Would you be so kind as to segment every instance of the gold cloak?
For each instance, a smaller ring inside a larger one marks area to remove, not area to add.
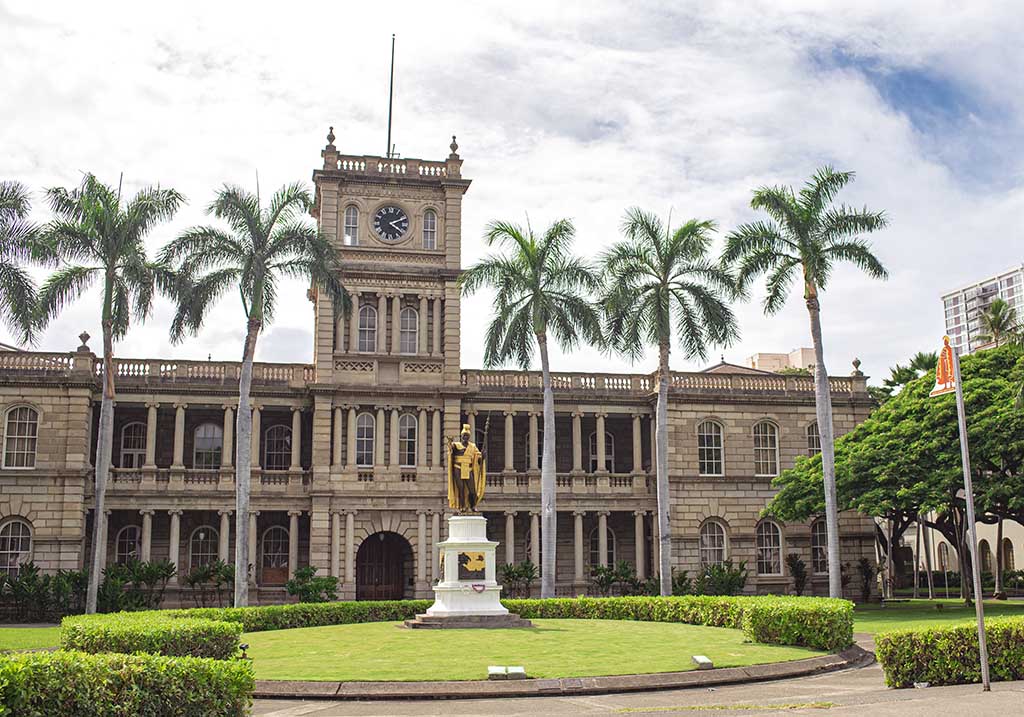
[[[486,463],[481,452],[472,441],[465,445],[460,441],[454,441],[449,444],[447,452],[447,471],[448,503],[450,508],[461,511],[470,509],[469,505],[459,505],[459,498],[455,480],[462,480],[455,466],[456,460],[461,464],[466,463],[472,475],[470,479],[474,481],[477,506],[481,502],[484,496],[486,481]],[[463,454],[456,459],[455,450],[464,450]]]

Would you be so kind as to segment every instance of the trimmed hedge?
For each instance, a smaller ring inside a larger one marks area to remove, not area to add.
[[[0,715],[60,715],[64,717],[98,717],[110,715],[146,715],[150,717],[237,717],[249,714],[255,682],[251,664],[247,662],[150,655],[105,654],[101,655],[59,651],[50,653],[25,653],[0,657]]]
[[[899,630],[876,635],[876,656],[883,668],[887,686],[899,688],[910,687],[916,682],[927,682],[934,686],[981,682],[981,674],[977,626],[971,622],[954,626]],[[1024,618],[1011,617],[986,620],[985,631],[989,657],[990,677],[993,681],[1016,680],[1024,679]]]
[[[163,612],[148,612],[66,617],[62,622],[61,637],[61,648],[91,653],[147,653],[168,656],[202,657],[226,660],[237,654],[244,626],[234,621],[203,619],[177,615],[172,611]]]

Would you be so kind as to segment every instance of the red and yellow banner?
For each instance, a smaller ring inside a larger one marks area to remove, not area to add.
[[[955,392],[956,390],[953,350],[948,336],[944,336],[943,340],[944,344],[940,352],[936,368],[936,382],[935,386],[929,395],[933,397],[936,396]]]

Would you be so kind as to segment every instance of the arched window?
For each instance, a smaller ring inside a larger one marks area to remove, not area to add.
[[[264,532],[262,540],[262,552],[260,561],[261,571],[261,583],[269,585],[280,585],[285,583],[288,578],[289,548],[289,534],[287,529],[281,526],[272,526]]]
[[[591,531],[589,537],[589,559],[591,567],[600,565],[600,533],[599,526],[595,526]],[[606,558],[606,565],[614,567],[616,563],[616,544],[615,535],[613,531],[610,527],[606,527],[606,537],[607,541]]]
[[[287,470],[291,464],[291,453],[292,441],[291,428],[285,425],[279,424],[270,427],[265,431],[264,450],[264,469],[269,470]]]
[[[140,560],[141,548],[141,527],[134,525],[130,525],[120,529],[115,538],[115,562],[120,565],[124,565],[136,560]]]
[[[978,551],[980,563],[980,568],[982,573],[992,573],[992,553],[988,542],[986,539],[979,540]]]
[[[1010,538],[1004,538],[1002,542],[1002,558],[1003,562],[1002,569],[1005,571],[1015,571],[1015,560],[1013,544]]]
[[[417,309],[409,307],[401,309],[400,316],[400,352],[404,354],[415,354],[418,349],[418,326],[419,318]]]
[[[944,542],[940,542],[938,546],[938,558],[940,570],[946,572],[949,568],[949,546]]]
[[[362,467],[368,467],[374,465],[374,453],[375,433],[376,423],[373,415],[369,413],[362,413],[357,417],[356,426],[356,465]]]
[[[372,306],[367,304],[362,306],[359,311],[358,350],[361,352],[372,352],[376,351],[377,334],[377,310]]]
[[[812,457],[820,453],[821,453],[821,439],[817,422],[813,422],[806,428],[807,442],[807,454]]]
[[[35,468],[36,457],[38,424],[38,412],[30,406],[15,406],[6,411],[5,422],[3,467],[15,469],[20,468]]]
[[[757,572],[761,575],[782,575],[782,535],[780,527],[772,521],[765,520],[758,524],[756,532],[757,564]]]
[[[761,421],[754,426],[753,434],[754,442],[755,476],[774,476],[778,474],[779,457],[778,452],[778,429],[774,424],[768,421]]]
[[[399,458],[400,466],[405,467],[412,467],[416,465],[417,434],[417,420],[415,416],[411,414],[403,414],[399,419]]]
[[[828,572],[827,529],[826,523],[822,518],[814,522],[811,527],[811,543],[812,571],[819,574]]]
[[[196,568],[216,562],[219,558],[218,548],[219,538],[218,530],[206,525],[196,528],[192,533],[189,540],[189,566],[190,572]]]
[[[134,422],[125,425],[122,429],[120,455],[120,467],[124,469],[132,469],[141,468],[145,461],[147,428],[144,423]]]
[[[432,210],[428,209],[424,214],[423,223],[423,249],[436,249],[436,240],[437,226],[436,213]]]
[[[0,526],[0,572],[12,577],[16,576],[19,572],[22,564],[32,560],[32,534],[31,527],[25,520],[14,518]]]
[[[716,520],[708,520],[700,527],[700,534],[699,549],[701,566],[722,564],[727,558],[727,543],[725,527]]]
[[[603,469],[614,474],[615,459],[614,450],[614,438],[612,433],[605,431],[605,465]],[[596,432],[592,432],[589,437],[589,455],[590,473],[598,471],[597,436]]]
[[[193,468],[208,470],[220,469],[221,464],[223,445],[223,435],[221,426],[211,423],[204,423],[196,428],[194,434]]]
[[[714,421],[706,420],[699,424],[697,433],[698,439],[698,460],[699,474],[706,476],[720,476],[724,474],[723,444],[723,433],[721,425]]]
[[[358,245],[358,234],[359,214],[358,209],[355,205],[350,205],[345,209],[344,220],[344,245],[350,246],[354,246]]]

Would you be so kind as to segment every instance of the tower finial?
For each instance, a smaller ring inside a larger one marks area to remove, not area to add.
[[[328,136],[327,134],[328,147],[333,149],[334,145],[335,136],[333,130],[333,126],[330,126]]]
[[[450,145],[450,149],[452,154],[453,155],[457,154],[457,151],[459,147],[456,141],[456,135],[452,134],[452,141]]]

